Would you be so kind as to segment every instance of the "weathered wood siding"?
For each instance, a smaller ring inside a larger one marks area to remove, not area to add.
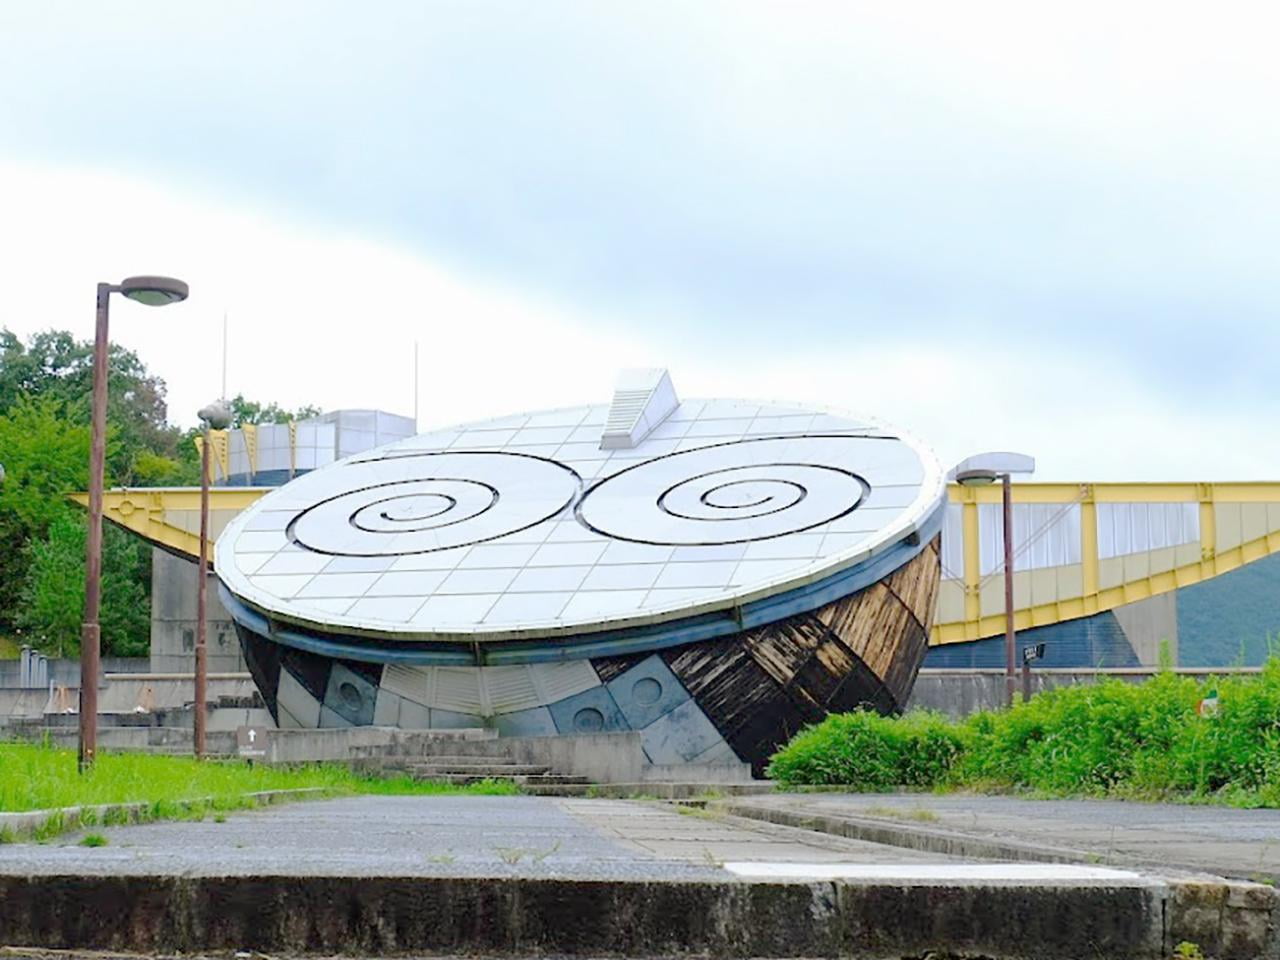
[[[664,660],[740,757],[761,772],[769,756],[805,725],[821,720],[826,714],[865,706],[884,713],[898,712],[907,701],[926,650],[940,575],[939,542],[936,538],[918,556],[880,583],[814,611],[726,638],[664,651]],[[603,678],[613,675],[630,664],[621,659],[592,661]]]

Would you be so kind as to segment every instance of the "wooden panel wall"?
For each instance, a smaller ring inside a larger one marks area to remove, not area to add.
[[[907,701],[926,650],[940,575],[939,540],[935,538],[917,557],[880,583],[814,611],[726,638],[665,651],[663,658],[739,756],[761,773],[770,755],[803,727],[832,713],[864,706],[885,713],[898,712]],[[607,660],[594,661],[603,677],[625,665]]]

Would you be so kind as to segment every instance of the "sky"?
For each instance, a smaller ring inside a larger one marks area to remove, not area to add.
[[[1273,4],[650,2],[224,2],[216,4],[48,2],[0,6],[0,324],[24,336],[53,326],[91,337],[93,285],[132,274],[167,273],[189,281],[191,300],[160,311],[115,300],[111,331],[168,382],[171,420],[186,426],[222,388],[222,327],[228,317],[228,392],[284,404],[414,411],[414,343],[418,345],[422,429],[519,410],[607,400],[621,367],[668,366],[679,394],[803,401],[876,415],[923,438],[947,464],[981,449],[1013,449],[1035,455],[1042,480],[1259,480],[1280,478],[1278,357],[1280,353],[1280,60],[1273,52],[1280,16]]]

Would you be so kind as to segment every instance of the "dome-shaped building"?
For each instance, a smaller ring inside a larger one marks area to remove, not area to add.
[[[938,536],[944,512],[944,474],[930,450],[886,424],[820,410],[746,400],[678,400],[665,370],[626,373],[611,404],[526,413],[422,434],[325,465],[269,493],[234,519],[217,541],[216,568],[251,671],[280,727],[332,727],[373,724],[414,728],[496,727],[501,735],[531,736],[636,730],[655,764],[749,761],[757,768],[799,728],[835,711],[867,705],[888,713],[904,706],[926,648],[939,576]]]

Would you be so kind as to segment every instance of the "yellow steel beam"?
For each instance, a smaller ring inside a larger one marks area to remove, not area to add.
[[[970,499],[962,505],[964,601],[965,618],[968,623],[980,620],[981,606],[979,515],[976,501]]]
[[[1274,532],[1216,555],[1210,563],[1195,562],[1117,586],[1101,590],[1089,597],[1069,598],[1015,610],[1015,629],[1022,630],[1081,617],[1161,594],[1229,572],[1248,562],[1280,551],[1280,532]],[[956,621],[934,625],[931,641],[935,644],[945,644],[998,635],[1004,631],[1004,617],[1003,612],[980,618],[976,623]]]
[[[103,502],[104,518],[167,550],[195,558],[199,551],[199,536],[169,522],[168,515],[177,512],[199,513],[200,505],[200,488],[118,488],[105,491]],[[238,514],[273,488],[225,487],[210,489],[210,513],[224,512]],[[71,499],[86,507],[89,499],[86,493],[71,494]]]
[[[1083,605],[1088,613],[1097,613],[1097,595],[1099,591],[1099,562],[1097,528],[1096,491],[1092,485],[1087,485],[1081,501],[1081,546]]]

